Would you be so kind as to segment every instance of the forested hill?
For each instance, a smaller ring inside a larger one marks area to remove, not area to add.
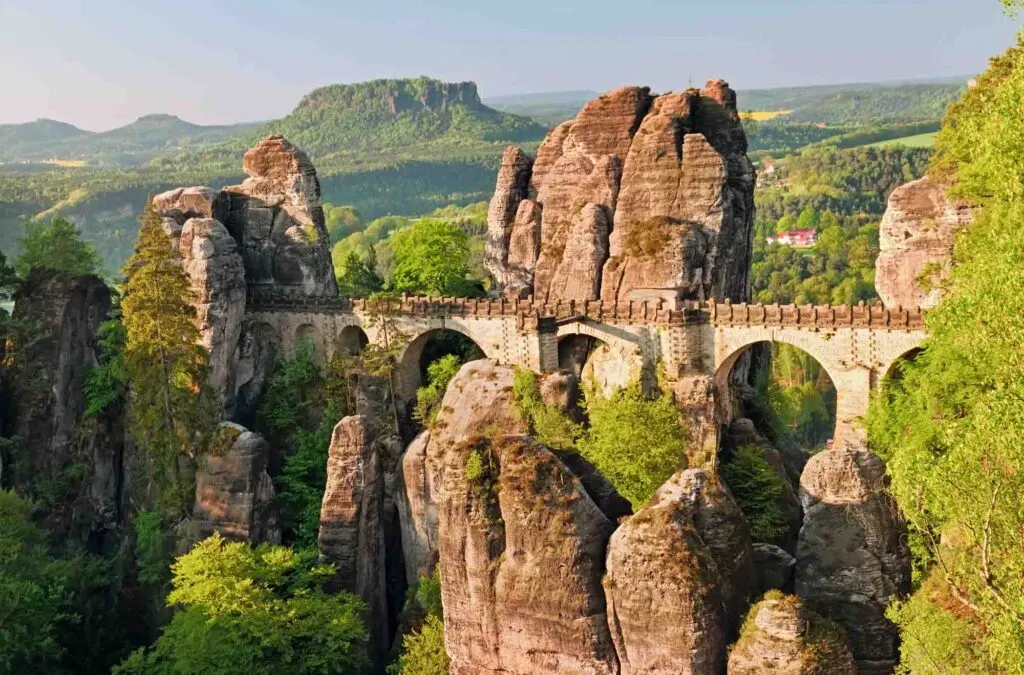
[[[189,147],[206,146],[235,138],[254,128],[256,124],[239,124],[219,126],[203,126],[190,123],[172,115],[153,114],[141,117],[130,124],[107,131],[95,133],[61,122],[45,119],[23,124],[0,125],[0,162],[39,162],[52,161],[67,164],[83,164],[99,166],[120,167],[143,163],[157,155]]]
[[[502,149],[511,142],[529,147],[539,142],[547,129],[531,119],[490,109],[480,101],[475,83],[446,83],[424,77],[405,80],[384,80],[319,88],[302,98],[292,113],[279,120],[254,126],[198,127],[166,115],[144,117],[129,126],[101,134],[70,134],[74,127],[48,121],[0,129],[0,133],[27,139],[22,143],[0,143],[10,149],[0,156],[0,176],[0,250],[13,253],[24,228],[18,219],[57,216],[71,217],[98,247],[109,270],[116,270],[128,253],[137,226],[136,219],[147,194],[186,184],[228,185],[241,179],[242,154],[257,140],[271,133],[283,134],[308,153],[319,171],[325,201],[356,205],[364,215],[374,217],[392,213],[419,214],[453,202],[465,203],[489,198]],[[33,154],[17,155],[26,147],[46,148]],[[62,160],[60,167],[38,163],[43,160]],[[202,135],[219,129],[220,138]],[[86,166],[76,166],[73,160],[82,158]]]

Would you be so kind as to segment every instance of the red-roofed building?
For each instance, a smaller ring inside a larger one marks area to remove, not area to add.
[[[798,230],[782,232],[776,236],[767,238],[768,243],[776,243],[790,246],[796,248],[805,248],[812,247],[818,242],[818,236],[816,230],[812,229],[805,229],[803,230]]]

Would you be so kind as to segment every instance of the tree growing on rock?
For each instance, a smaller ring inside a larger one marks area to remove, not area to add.
[[[124,267],[124,296],[121,306],[125,331],[124,366],[131,384],[130,417],[132,436],[147,455],[150,496],[172,510],[186,508],[192,501],[192,486],[186,478],[186,462],[197,457],[213,421],[213,400],[207,393],[205,385],[208,367],[208,354],[200,343],[200,333],[194,322],[195,310],[190,303],[192,292],[181,261],[152,206],[147,204],[134,253]]]
[[[365,649],[367,633],[360,616],[364,605],[350,593],[327,594],[323,586],[334,572],[330,566],[318,564],[315,551],[296,552],[285,547],[262,545],[254,549],[245,543],[226,543],[217,533],[174,562],[172,587],[166,602],[180,609],[152,647],[135,652],[113,672],[119,675],[159,675],[177,673],[219,673],[225,675],[277,675],[288,672],[304,675],[333,675],[361,672],[367,663]]]
[[[96,274],[100,267],[100,258],[93,244],[83,240],[79,229],[71,222],[58,216],[48,223],[38,222],[30,222],[26,224],[26,235],[19,240],[23,251],[16,261],[15,266],[18,272],[22,277],[26,276],[33,267],[41,267],[61,272],[73,276]]]

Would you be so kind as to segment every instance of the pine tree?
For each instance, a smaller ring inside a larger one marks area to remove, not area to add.
[[[180,258],[151,205],[147,204],[134,253],[124,266],[124,298],[121,305],[126,335],[124,356],[126,372],[131,383],[131,421],[133,437],[147,455],[151,497],[158,497],[165,507],[188,505],[190,486],[182,485],[183,465],[197,456],[212,422],[210,399],[204,392],[209,356],[200,343],[200,334],[194,322],[195,311],[190,302],[192,292]]]

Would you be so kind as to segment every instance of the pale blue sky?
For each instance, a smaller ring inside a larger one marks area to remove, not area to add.
[[[203,124],[274,118],[288,113],[303,94],[319,85],[425,74],[447,80],[476,80],[483,95],[583,89],[604,90],[624,84],[646,84],[663,91],[722,76],[737,89],[974,74],[1015,39],[1016,23],[1002,15],[997,0],[540,0],[333,0],[0,0],[0,124],[51,116],[95,131],[121,125],[145,113],[166,112]]]

